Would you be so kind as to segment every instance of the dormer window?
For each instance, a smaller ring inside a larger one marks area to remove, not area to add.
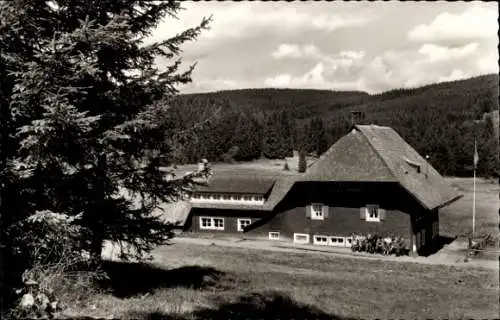
[[[420,173],[421,171],[421,164],[410,160],[406,158],[404,158],[404,161],[410,166],[415,169],[417,173]]]
[[[263,197],[258,195],[253,197],[254,201],[262,201],[263,199]]]
[[[242,194],[220,193],[193,193],[192,198],[191,196],[191,201],[196,202],[207,202],[214,203],[212,202],[219,203],[217,202],[224,203],[235,203],[233,204],[242,203],[247,203],[251,205],[259,205],[263,204],[265,200],[262,195]]]

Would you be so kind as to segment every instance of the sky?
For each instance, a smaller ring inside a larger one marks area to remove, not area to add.
[[[335,90],[357,90],[375,93],[397,88],[410,88],[432,83],[463,79],[483,74],[498,73],[498,5],[494,2],[352,2],[259,2],[192,2],[182,2],[183,9],[178,15],[178,19],[166,18],[153,32],[148,42],[163,40],[200,23],[202,18],[212,15],[213,19],[208,30],[203,31],[196,41],[182,45],[183,68],[196,63],[192,83],[179,87],[182,93],[202,92],[248,88],[305,88]],[[159,68],[165,67],[171,62],[158,59]]]

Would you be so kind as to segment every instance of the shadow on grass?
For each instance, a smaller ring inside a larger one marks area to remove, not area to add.
[[[226,274],[211,267],[192,266],[188,266],[175,269],[164,269],[151,264],[109,261],[106,261],[102,266],[103,270],[107,273],[108,279],[103,280],[99,283],[102,288],[109,291],[114,295],[121,298],[133,296],[138,294],[150,292],[155,289],[160,288],[185,287],[190,288],[199,289],[216,285],[219,279]]]
[[[456,237],[454,237],[439,235],[435,240],[434,244],[421,252],[419,253],[423,256],[427,257],[434,254],[438,253],[445,245],[449,245],[451,243],[455,240],[456,240]]]
[[[136,319],[149,319],[154,320],[165,319],[169,320],[194,319],[246,319],[330,319],[350,319],[344,317],[328,314],[316,307],[304,305],[287,296],[277,292],[269,292],[265,293],[255,293],[241,297],[237,301],[230,303],[222,303],[215,309],[199,309],[187,314],[167,314],[160,312],[145,313],[137,312],[132,312],[127,316]]]

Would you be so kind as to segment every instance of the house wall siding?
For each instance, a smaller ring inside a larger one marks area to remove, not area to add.
[[[185,231],[190,232],[211,233],[234,234],[238,234],[243,235],[243,232],[237,231],[237,223],[238,219],[246,218],[251,219],[252,223],[257,220],[261,219],[263,213],[249,210],[228,210],[206,209],[201,209],[197,208],[191,210],[188,222],[185,227]],[[216,230],[200,229],[200,217],[224,218],[224,230]]]
[[[344,237],[349,236],[353,233],[360,234],[373,234],[402,236],[408,240],[410,236],[410,216],[406,213],[395,210],[386,210],[386,220],[378,222],[370,222],[360,219],[360,208],[336,207],[329,207],[329,217],[323,220],[314,220],[306,217],[306,206],[302,207],[297,207],[275,215],[269,222],[249,232],[264,235],[271,231],[279,231],[281,236],[288,238],[293,238],[293,233],[305,233],[311,235],[311,243],[313,235],[340,236]]]
[[[373,234],[401,236],[408,241],[411,239],[412,230],[411,211],[407,207],[412,207],[404,202],[412,200],[407,198],[398,185],[390,183],[373,183],[369,184],[357,183],[309,183],[300,184],[293,188],[284,200],[278,207],[275,214],[263,224],[249,231],[247,233],[264,236],[273,231],[280,231],[280,238],[293,239],[293,233],[311,234],[310,241],[312,243],[314,235],[339,236],[345,237],[353,234]],[[386,211],[385,219],[379,222],[369,222],[360,218],[360,209],[368,204],[377,204]],[[323,220],[314,220],[306,217],[306,207],[312,203],[321,203],[329,206],[329,217]]]
[[[379,234],[383,236],[400,236],[407,240],[411,248],[417,234],[422,234],[422,229],[425,229],[425,244],[431,244],[433,240],[432,233],[432,223],[439,220],[438,210],[429,211],[422,208],[419,203],[397,184],[393,183],[338,183],[328,182],[316,183],[309,182],[297,184],[293,187],[281,203],[276,207],[274,212],[243,210],[192,209],[185,231],[226,235],[231,234],[245,237],[268,238],[268,233],[274,231],[280,232],[280,240],[293,240],[294,233],[308,233],[312,244],[314,235],[337,236],[345,237],[353,234]],[[379,222],[371,222],[360,219],[360,207],[364,207],[368,204],[377,204],[386,211],[385,219]],[[321,220],[316,220],[306,217],[306,207],[312,203],[321,203],[329,206],[329,213],[328,218]],[[208,230],[200,229],[199,216],[224,218],[224,230]],[[245,232],[237,231],[237,218],[250,218],[252,223],[257,222],[252,229]],[[418,252],[422,250],[419,242],[415,244]]]

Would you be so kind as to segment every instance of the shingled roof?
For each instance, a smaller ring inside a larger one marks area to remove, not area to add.
[[[213,176],[209,179],[207,186],[201,186],[196,190],[199,192],[229,193],[250,194],[266,194],[271,190],[276,179],[276,175],[262,175],[257,173],[253,174],[239,174],[236,172],[228,173],[214,172]]]
[[[306,181],[366,181],[397,182],[411,194],[424,208],[433,209],[447,205],[461,197],[428,162],[395,131],[389,127],[373,125],[354,125],[347,135],[343,137],[321,156],[319,160],[309,169],[302,179]]]

